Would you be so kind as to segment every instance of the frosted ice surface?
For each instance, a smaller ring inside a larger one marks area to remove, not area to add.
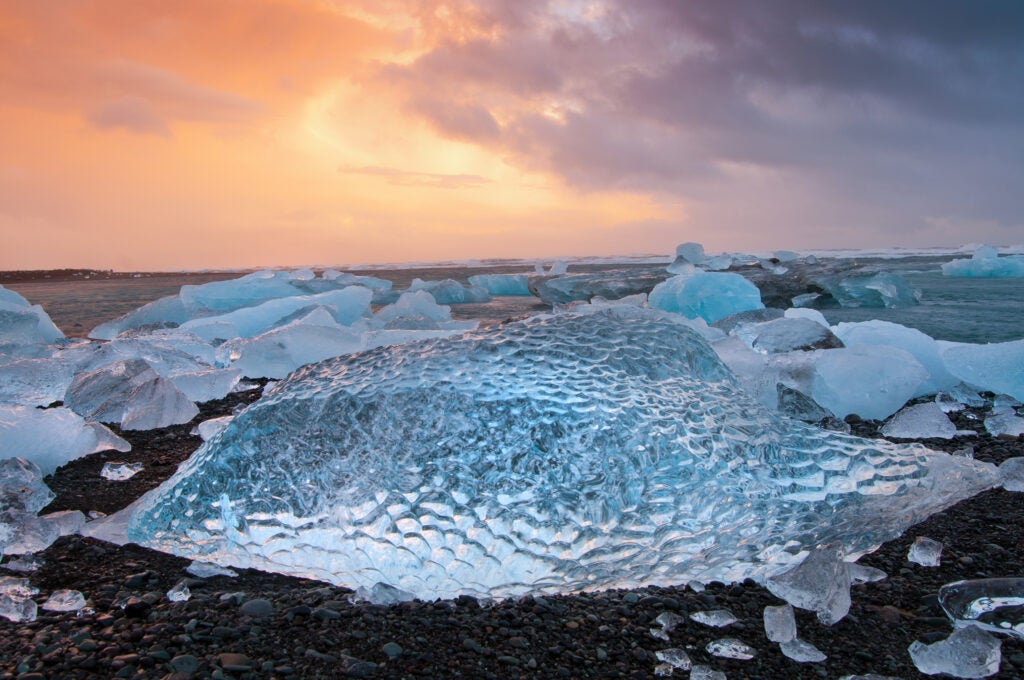
[[[853,550],[866,550],[952,502],[998,484],[995,467],[922,449],[840,435],[773,416],[745,395],[708,345],[677,316],[621,304],[583,315],[565,314],[533,318],[457,337],[388,347],[301,368],[236,417],[223,433],[203,445],[168,482],[143,498],[129,528],[130,540],[196,559],[310,576],[355,588],[384,583],[429,599],[467,594],[491,597],[759,577],[792,563],[800,551],[826,541],[840,541]]]
[[[832,277],[823,277],[817,281],[844,307],[855,307],[890,308],[911,306],[919,304],[919,295],[902,276],[888,272],[880,272],[869,276],[857,275],[844,278]]]
[[[528,286],[528,276],[524,274],[487,274],[470,276],[468,280],[470,284],[486,289],[490,295],[499,296],[532,296]]]
[[[706,646],[706,651],[716,657],[743,660],[749,660],[754,658],[757,653],[755,649],[735,638],[724,638],[710,642]]]
[[[941,356],[949,372],[967,384],[979,390],[985,390],[1000,394],[1006,394],[1018,400],[1024,400],[1024,339],[1009,342],[985,344],[986,345],[939,342]]]
[[[946,674],[959,678],[981,678],[998,673],[1001,661],[1001,641],[976,626],[968,626],[957,630],[948,638],[930,645],[915,641],[909,647],[910,656],[919,671],[927,675]]]
[[[105,462],[100,472],[100,476],[107,480],[116,481],[123,481],[129,479],[139,472],[143,471],[143,465],[139,463]]]
[[[723,672],[714,670],[705,665],[694,665],[690,675],[690,680],[727,680],[727,675]]]
[[[773,257],[780,262],[792,262],[797,260],[801,257],[797,252],[786,250],[778,250],[773,252]]]
[[[45,563],[42,559],[32,554],[27,554],[19,557],[4,564],[4,568],[13,571],[21,573],[30,573],[35,571]]]
[[[50,503],[55,496],[42,480],[43,474],[37,463],[18,457],[0,459],[0,513],[21,512],[34,514]]]
[[[984,278],[997,277],[1024,277],[1024,255],[1014,255],[999,257],[997,250],[990,246],[982,246],[975,250],[972,258],[954,260],[942,265],[943,275],[957,277],[980,277]]]
[[[701,624],[713,627],[724,627],[736,622],[737,618],[729,610],[709,610],[705,611],[700,611],[690,614],[690,619]]]
[[[166,592],[166,595],[169,601],[174,602],[183,602],[189,600],[191,596],[191,593],[186,580],[182,579]]]
[[[46,601],[42,604],[42,609],[49,611],[62,612],[70,612],[80,610],[86,606],[86,601],[82,593],[78,590],[63,589],[52,592]]]
[[[687,242],[678,245],[676,248],[676,255],[693,264],[700,264],[705,258],[705,251],[702,244],[694,242]]]
[[[848,614],[851,603],[849,588],[850,578],[847,563],[843,561],[843,550],[837,546],[831,544],[815,546],[799,565],[767,579],[766,586],[768,590],[794,607],[815,611],[820,622],[826,625],[833,625]]]
[[[568,262],[559,260],[552,263],[547,272],[547,275],[552,276],[561,276],[567,274]]]
[[[942,543],[926,537],[918,536],[908,551],[907,559],[911,562],[927,567],[940,567],[941,553],[943,547]]]
[[[438,304],[480,303],[490,301],[490,294],[486,288],[473,284],[466,286],[452,279],[446,279],[438,281],[424,281],[417,278],[410,284],[409,291],[425,290],[432,295]]]
[[[546,303],[554,305],[563,305],[575,301],[585,301],[597,296],[610,300],[618,299],[640,293],[648,293],[665,279],[664,271],[641,269],[610,270],[599,273],[577,274],[542,278],[532,277],[527,281],[531,291]]]
[[[916,394],[920,385],[928,378],[928,373],[915,358],[904,350],[888,346],[863,345],[825,351],[816,361],[810,394],[816,402],[841,418],[853,413],[867,419],[882,419],[894,413]]]
[[[1016,457],[1005,460],[999,467],[999,471],[1003,488],[1008,491],[1019,492],[1024,492],[1024,457]]]
[[[932,438],[952,439],[957,433],[956,427],[939,405],[933,402],[928,402],[903,408],[881,428],[881,434],[888,437],[905,438],[909,439]]]
[[[223,369],[209,369],[172,375],[169,379],[173,385],[185,395],[191,401],[201,403],[222,398],[233,391],[241,376],[241,372],[233,367]]]
[[[755,285],[738,274],[717,272],[703,272],[688,276],[674,276],[655,286],[649,295],[649,303],[652,308],[678,313],[689,318],[702,318],[710,324],[723,318],[741,311],[764,308],[759,291]]]
[[[191,316],[178,294],[158,299],[108,322],[100,324],[91,330],[89,334],[90,338],[102,340],[112,340],[121,333],[129,330],[146,326],[176,326],[188,320]]]
[[[720,271],[729,269],[734,263],[733,257],[728,255],[719,255],[706,258],[701,264],[702,267],[708,271]]]
[[[784,318],[795,318],[808,319],[816,322],[827,328],[830,328],[830,324],[821,312],[815,309],[799,307],[792,307],[784,311]]]
[[[666,271],[670,274],[675,275],[684,275],[688,276],[694,274],[697,269],[695,265],[681,257],[678,257],[666,267]]]
[[[790,318],[785,317],[761,323],[741,325],[733,332],[754,350],[761,353],[772,354],[800,350],[826,349],[843,347],[843,342],[832,333],[829,329],[810,319]]]
[[[372,276],[358,275],[347,273],[343,273],[336,270],[325,270],[322,275],[323,280],[331,281],[337,284],[346,286],[357,285],[376,290],[390,290],[393,285],[391,281]]]
[[[402,294],[396,302],[377,311],[374,315],[379,321],[387,323],[399,318],[416,318],[420,317],[437,322],[451,321],[450,307],[438,304],[436,300],[426,291],[410,291]]]
[[[58,467],[74,459],[96,452],[113,448],[121,452],[130,450],[130,444],[99,423],[86,422],[82,417],[63,407],[42,410],[25,406],[13,406],[0,404],[0,458],[19,456],[34,462],[39,466],[44,476],[50,474]]]
[[[818,663],[826,660],[827,656],[816,647],[809,643],[799,639],[796,639],[780,643],[780,649],[785,656],[800,663]]]
[[[919,387],[914,396],[920,396],[953,389],[961,381],[949,372],[940,354],[940,346],[934,339],[921,331],[894,323],[878,320],[871,320],[862,322],[837,324],[835,332],[847,347],[866,345],[885,345],[899,348],[911,354],[928,373],[928,377]]]
[[[797,639],[797,629],[793,607],[787,604],[779,606],[766,606],[763,611],[764,628],[767,639],[773,642],[787,642]]]
[[[232,358],[232,366],[248,378],[282,378],[302,365],[358,351],[366,348],[362,331],[336,325],[322,325],[318,323],[308,323],[306,319],[300,318],[289,324],[254,337],[228,341],[221,346]]]
[[[938,600],[943,609],[957,627],[970,626],[977,626],[990,631],[1013,636],[1024,639],[1024,578],[992,578],[959,581],[944,585],[939,589]]]
[[[215,435],[225,429],[229,423],[233,420],[234,416],[224,416],[212,419],[201,422],[196,429],[196,433],[205,441],[209,440]]]
[[[185,569],[188,573],[198,578],[209,578],[217,576],[237,577],[238,575],[236,571],[212,563],[200,561],[194,561]]]
[[[851,584],[861,584],[880,581],[886,579],[888,575],[883,570],[855,563],[848,563],[848,570],[850,577]]]
[[[0,365],[0,402],[33,406],[45,406],[63,399],[63,395],[73,379],[75,367],[73,363],[52,357],[24,358]]]
[[[64,338],[64,334],[57,328],[43,308],[39,305],[30,305],[26,299],[15,291],[0,286],[0,345],[13,344],[52,343]]]
[[[0,576],[0,615],[12,622],[30,622],[35,621],[38,608],[32,596],[38,593],[38,589],[29,585],[29,580],[25,578],[9,577]]]
[[[986,431],[993,436],[1007,435],[1014,437],[1024,434],[1024,418],[1017,416],[1015,410],[1011,407],[994,408],[989,416],[985,418],[984,423]]]
[[[685,650],[678,648],[669,648],[662,650],[655,651],[655,655],[658,660],[668,665],[675,670],[689,670],[692,664],[691,660]]]

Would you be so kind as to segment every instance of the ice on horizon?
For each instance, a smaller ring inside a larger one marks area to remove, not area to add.
[[[195,559],[314,577],[355,588],[387,584],[426,599],[466,594],[504,598],[530,592],[564,592],[767,576],[783,570],[821,543],[840,543],[847,555],[869,550],[935,511],[999,483],[994,466],[925,449],[840,435],[777,416],[748,397],[708,344],[680,316],[623,305],[531,319],[457,337],[382,348],[305,367],[288,377],[200,448],[169,481],[144,497],[129,526],[129,540]]]

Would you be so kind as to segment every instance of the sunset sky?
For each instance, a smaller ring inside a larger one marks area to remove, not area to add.
[[[86,267],[140,270],[373,263],[475,258],[666,253],[685,240],[701,241],[710,252],[788,248],[915,246],[1024,243],[1024,2],[868,1],[496,0],[6,0],[0,8],[0,269]]]

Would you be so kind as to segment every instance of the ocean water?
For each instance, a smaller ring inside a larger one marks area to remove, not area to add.
[[[920,305],[895,308],[842,308],[822,310],[830,324],[880,319],[916,328],[938,340],[979,343],[1002,342],[1024,338],[1024,278],[993,279],[949,277],[942,275],[941,264],[966,254],[891,256],[865,255],[853,252],[847,257],[866,267],[901,274],[920,294]],[[58,326],[70,337],[84,337],[95,326],[161,297],[176,294],[182,285],[234,278],[241,273],[161,273],[139,278],[5,283],[6,287],[21,293],[32,303],[41,304]],[[406,289],[413,279],[435,280],[451,278],[464,283],[474,274],[533,273],[533,263],[526,261],[495,261],[485,262],[357,268],[349,270],[391,280],[396,290]],[[485,326],[546,311],[551,307],[534,297],[498,297],[487,303],[452,305],[452,317],[459,319],[478,319]],[[668,260],[664,257],[627,260],[569,260],[569,274],[661,270]]]

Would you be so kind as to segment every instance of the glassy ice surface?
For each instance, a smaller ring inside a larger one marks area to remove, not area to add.
[[[105,462],[100,472],[100,476],[111,481],[123,481],[129,479],[144,469],[142,463]]]
[[[816,647],[809,643],[798,639],[794,639],[789,641],[781,642],[780,649],[785,656],[799,663],[818,663],[826,660],[827,656]]]
[[[752,283],[738,274],[699,272],[690,276],[675,276],[655,286],[649,295],[649,303],[652,308],[678,313],[688,318],[702,318],[709,324],[739,312],[764,308],[758,288]]]
[[[996,632],[1024,638],[1024,578],[995,578],[959,581],[942,586],[939,590],[938,597],[940,605],[957,627],[972,625]]]
[[[217,576],[237,577],[238,575],[236,571],[212,563],[199,561],[194,561],[186,568],[186,572],[198,578],[209,578]]]
[[[965,383],[979,390],[985,390],[1000,394],[1006,394],[1018,400],[1024,400],[1024,370],[1020,370],[1024,363],[1024,339],[1008,342],[985,344],[940,343],[941,355],[949,372]]]
[[[29,460],[38,465],[44,476],[52,473],[55,469],[71,460],[96,452],[111,449],[123,452],[131,449],[130,444],[99,423],[86,422],[84,418],[63,407],[42,410],[31,407],[0,404],[0,458],[18,456]]]
[[[943,264],[941,268],[945,276],[960,277],[984,278],[993,277],[1024,277],[1024,255],[1012,255],[1000,257],[996,249],[989,246],[983,246],[978,248],[970,259],[959,259]]]
[[[848,572],[850,576],[851,584],[861,584],[880,581],[886,579],[888,575],[885,571],[872,567],[855,563],[848,563]]]
[[[714,670],[706,665],[694,665],[691,671],[690,680],[727,680],[727,675],[723,672]]]
[[[955,630],[949,638],[929,645],[916,641],[910,645],[909,652],[914,664],[920,672],[930,675],[943,673],[959,678],[980,678],[995,674],[999,671],[1001,659],[1001,641],[975,625]]]
[[[826,625],[832,625],[842,619],[848,613],[851,603],[849,588],[851,583],[848,564],[843,561],[843,551],[837,544],[815,546],[800,564],[782,573],[770,577],[766,582],[767,589],[775,595],[785,600],[792,606],[816,612],[819,621]]]
[[[670,648],[656,651],[655,655],[658,660],[669,665],[674,669],[679,670],[689,670],[692,664],[691,660],[685,650],[678,648]]]
[[[918,536],[908,551],[907,559],[911,562],[927,567],[936,567],[940,566],[941,554],[943,546],[942,543],[926,537]]]
[[[706,651],[714,656],[725,658],[743,660],[749,660],[754,658],[757,653],[755,649],[735,638],[723,638],[711,642],[706,645]]]
[[[855,323],[844,322],[838,324],[835,329],[836,335],[849,347],[865,345],[882,345],[896,347],[905,351],[912,355],[928,373],[927,379],[922,382],[914,396],[918,396],[953,389],[960,381],[948,371],[940,354],[940,346],[938,342],[919,330],[879,319]]]
[[[69,590],[66,589],[54,591],[42,605],[42,609],[49,611],[64,612],[78,611],[86,606],[86,601],[82,593],[77,590]]]
[[[528,284],[528,275],[524,274],[481,274],[468,277],[470,284],[484,288],[493,296],[532,296]]]
[[[690,619],[701,624],[714,627],[724,627],[736,622],[737,618],[729,610],[711,610],[707,611],[700,611],[690,614]]]
[[[956,427],[939,405],[933,402],[929,402],[903,408],[881,428],[881,433],[885,436],[890,437],[914,439],[923,438],[933,438],[952,439],[957,433]]]
[[[793,607],[787,604],[779,606],[766,606],[763,612],[764,627],[766,636],[771,642],[786,642],[797,639],[797,629]]]
[[[761,353],[770,354],[800,350],[825,349],[842,347],[844,343],[828,329],[815,321],[808,319],[785,317],[762,323],[746,325],[737,329],[735,333],[752,349]]]
[[[1011,437],[1017,437],[1024,433],[1024,418],[1017,416],[1015,410],[1011,407],[1003,407],[1001,408],[994,408],[989,416],[984,421],[984,425],[987,432],[993,436],[1007,435]]]
[[[174,602],[183,602],[189,600],[191,596],[190,588],[188,588],[187,581],[183,579],[173,586],[166,594],[169,601]]]
[[[896,347],[884,346],[861,345],[822,352],[815,363],[810,393],[818,404],[827,408],[840,419],[853,413],[867,419],[883,419],[894,413],[916,394],[920,385],[927,379],[929,374],[911,354]]]
[[[439,281],[424,281],[416,278],[409,287],[409,291],[424,290],[430,293],[438,304],[453,304],[481,302],[486,302],[490,300],[490,293],[485,287],[471,284],[467,286],[451,279],[446,279]]]
[[[1020,492],[1024,491],[1024,457],[1014,457],[1003,462],[999,467],[999,472],[1001,477],[1003,488],[1009,491]]]
[[[0,615],[12,622],[30,622],[36,619],[38,607],[32,596],[38,594],[38,589],[30,585],[27,578],[10,577],[0,576]]]
[[[45,563],[42,559],[31,554],[27,554],[19,557],[4,564],[4,567],[9,570],[21,573],[30,573],[36,570]]]
[[[748,399],[708,345],[678,317],[624,305],[585,313],[540,317],[454,338],[394,346],[304,367],[280,383],[192,456],[169,481],[143,499],[129,526],[129,539],[166,551],[218,563],[307,575],[356,588],[384,583],[425,598],[472,595],[502,597],[540,591],[559,592],[765,576],[795,562],[806,548],[836,540],[852,551],[870,549],[936,510],[998,483],[995,467],[925,449],[857,439],[776,417]]]
[[[196,428],[196,433],[205,441],[210,439],[215,435],[225,429],[234,417],[235,416],[224,416],[204,421],[199,424]]]

